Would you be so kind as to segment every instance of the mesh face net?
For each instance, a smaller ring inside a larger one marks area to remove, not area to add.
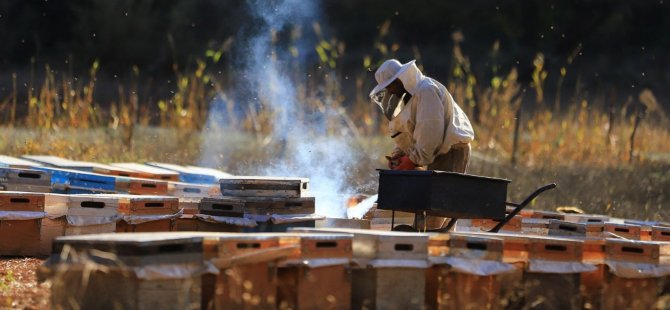
[[[401,112],[405,105],[403,100],[404,96],[400,98],[390,93],[385,89],[371,96],[372,101],[376,103],[380,108],[385,117],[389,120],[391,120]]]

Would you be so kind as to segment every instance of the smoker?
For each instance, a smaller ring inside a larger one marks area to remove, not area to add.
[[[488,219],[499,220],[498,224],[489,231],[497,232],[537,196],[546,191],[557,187],[554,183],[538,188],[521,203],[506,202],[507,188],[510,180],[443,171],[417,171],[379,170],[378,208],[393,211],[392,218],[392,229],[418,231],[417,220],[423,218],[427,215],[446,217],[451,219],[446,227],[436,230],[436,232],[446,232],[450,230],[459,218],[468,219]],[[395,211],[413,212],[416,216],[413,228],[406,225],[394,226]],[[513,211],[506,215],[506,206],[514,207]]]

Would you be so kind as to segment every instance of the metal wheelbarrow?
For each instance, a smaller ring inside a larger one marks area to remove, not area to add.
[[[506,202],[509,180],[451,172],[435,171],[413,171],[379,170],[380,174],[378,196],[378,209],[392,211],[392,230],[419,231],[416,224],[429,215],[450,218],[449,222],[445,227],[427,231],[434,232],[448,232],[455,224],[458,219],[492,219],[500,222],[489,232],[497,232],[510,220],[539,195],[548,190],[556,188],[556,184],[552,183],[538,188],[521,203]],[[395,216],[395,211],[411,212],[415,214],[415,226],[401,225],[394,227]],[[509,214],[505,214],[507,206],[515,207]]]

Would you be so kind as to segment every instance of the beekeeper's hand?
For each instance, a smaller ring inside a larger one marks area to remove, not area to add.
[[[408,156],[403,156],[399,158],[398,157],[399,164],[392,169],[394,170],[415,170],[416,166],[409,158]]]
[[[405,155],[401,153],[394,153],[389,156],[385,156],[388,162],[388,168],[393,170],[397,166],[400,164],[400,158]]]

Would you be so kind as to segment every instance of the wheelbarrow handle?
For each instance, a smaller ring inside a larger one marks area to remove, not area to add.
[[[508,222],[539,195],[548,190],[553,189],[557,187],[555,183],[551,183],[541,187],[537,189],[522,202],[518,204],[505,202],[508,205],[515,206],[515,209],[509,214],[493,228],[488,232],[497,232]]]

